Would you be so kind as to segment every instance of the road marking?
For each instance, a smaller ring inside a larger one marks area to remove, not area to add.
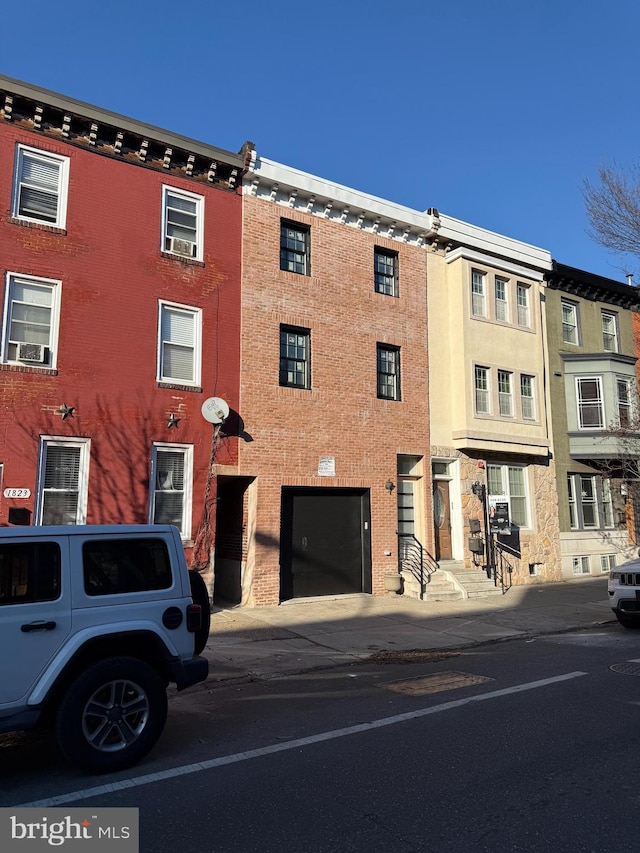
[[[30,802],[14,805],[13,808],[43,807],[53,807],[170,779],[273,754],[316,744],[322,742],[369,731],[451,710],[471,704],[536,689],[570,680],[588,674],[582,671],[575,671],[569,673],[459,699],[437,705],[376,720],[268,746],[153,773]]]

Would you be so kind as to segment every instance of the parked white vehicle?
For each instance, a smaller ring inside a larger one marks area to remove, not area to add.
[[[179,690],[208,678],[208,661],[200,655],[208,638],[210,610],[207,589],[200,575],[188,570],[178,529],[168,525],[20,527],[0,529],[0,690],[0,732],[27,730],[42,724],[52,724],[62,753],[69,759],[89,772],[110,772],[130,766],[148,753],[162,734],[167,714],[167,685],[174,682]]]
[[[612,609],[619,623],[623,626],[629,628],[640,628],[640,559],[635,559],[621,565],[610,572],[608,582],[608,593]]]

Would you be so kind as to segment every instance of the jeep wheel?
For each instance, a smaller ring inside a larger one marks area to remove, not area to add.
[[[133,658],[121,657],[98,661],[82,672],[69,686],[59,706],[56,722],[57,743],[66,758],[90,773],[105,773],[123,769],[135,764],[153,748],[163,731],[167,714],[167,696],[164,682],[157,672],[145,662]]]
[[[200,605],[202,614],[201,628],[194,635],[194,652],[197,656],[203,651],[208,640],[210,629],[211,612],[208,589],[204,580],[198,571],[191,569],[189,575],[191,594],[194,604]]]

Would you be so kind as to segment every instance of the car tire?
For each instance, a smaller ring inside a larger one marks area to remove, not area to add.
[[[90,773],[107,773],[128,768],[140,760],[154,747],[161,735],[167,718],[167,699],[165,683],[157,671],[144,661],[127,657],[118,657],[98,661],[84,669],[69,685],[58,708],[56,719],[56,739],[61,752],[70,761]]]
[[[640,619],[633,617],[619,615],[615,615],[620,625],[626,628],[631,629],[640,629]]]
[[[189,569],[189,575],[191,594],[194,604],[200,605],[202,614],[201,628],[194,633],[194,652],[197,656],[204,650],[209,636],[210,628],[211,610],[208,590],[205,582],[200,573],[193,569]]]

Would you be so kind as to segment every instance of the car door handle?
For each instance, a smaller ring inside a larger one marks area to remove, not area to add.
[[[21,625],[21,632],[30,632],[47,630],[51,630],[55,629],[56,625],[56,621],[46,621],[42,620],[29,623]]]

